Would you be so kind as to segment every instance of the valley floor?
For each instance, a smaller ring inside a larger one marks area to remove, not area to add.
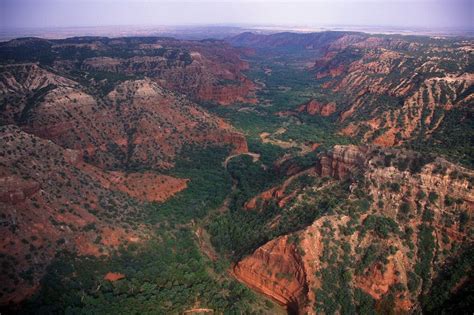
[[[102,39],[69,49],[67,43],[26,42],[33,47],[52,45],[56,58],[19,65],[1,66],[6,97],[2,109],[0,179],[8,189],[0,188],[4,235],[16,235],[18,213],[26,213],[20,240],[5,236],[1,248],[16,248],[1,254],[4,285],[0,297],[13,303],[1,305],[0,312],[26,314],[211,314],[379,314],[456,311],[472,307],[474,179],[470,146],[460,140],[471,133],[469,109],[461,107],[472,98],[471,75],[437,79],[428,75],[405,86],[407,79],[396,85],[397,94],[384,93],[406,74],[391,71],[393,64],[408,64],[400,70],[410,72],[416,60],[426,68],[433,63],[419,61],[430,54],[445,54],[452,44],[416,39],[403,40],[332,32],[317,40],[329,41],[327,51],[305,48],[236,50],[226,43],[160,40],[159,45],[150,39]],[[442,67],[465,69],[461,43],[455,45],[460,65],[448,63]],[[1,56],[13,58],[17,43],[0,47]],[[15,288],[24,288],[26,300],[17,302]],[[415,93],[405,105],[402,95],[412,88]],[[21,89],[17,83],[33,73],[43,79],[26,79]],[[84,47],[101,51],[105,54],[91,57]],[[254,35],[245,34],[233,40],[245,42]],[[452,144],[437,145],[447,138],[456,139]],[[442,100],[448,105],[442,110],[434,106]],[[202,87],[196,78],[216,85]],[[27,87],[53,82],[26,92]],[[135,55],[145,49],[151,56]],[[166,79],[151,79],[158,73]],[[411,133],[402,131],[404,122]],[[23,104],[21,111],[13,105]]]

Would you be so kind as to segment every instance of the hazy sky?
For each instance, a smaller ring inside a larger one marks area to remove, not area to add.
[[[253,0],[234,0],[212,1],[190,0],[186,1],[156,0],[0,0],[0,26],[3,30],[21,27],[84,26],[131,25],[169,25],[214,24],[307,25],[315,26],[336,25],[393,26],[437,28],[459,28],[472,30],[474,17],[473,6],[474,0],[312,0],[295,1]]]

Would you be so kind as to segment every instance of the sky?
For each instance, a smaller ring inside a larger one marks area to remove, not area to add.
[[[449,28],[454,29],[473,30],[474,11],[474,0],[305,0],[287,1],[264,0],[179,0],[175,1],[169,0],[0,0],[0,26],[2,30],[21,28],[103,26],[120,25],[241,25],[290,25],[323,26],[340,25],[373,26],[416,27],[439,29]]]

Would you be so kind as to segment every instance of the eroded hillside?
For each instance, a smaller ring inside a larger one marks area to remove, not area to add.
[[[378,35],[350,32],[243,34],[224,40],[185,41],[154,37],[103,38],[82,37],[59,40],[28,38],[0,43],[0,224],[1,310],[25,313],[194,313],[323,314],[460,313],[472,308],[474,177],[472,162],[473,45],[471,39]]]
[[[309,178],[302,182],[296,180],[292,190],[283,189],[277,200],[286,200],[277,204],[278,211],[268,218],[272,199],[262,195],[258,207],[249,210],[268,214],[264,229],[268,235],[280,229],[279,225],[293,225],[301,221],[303,212],[312,212],[309,226],[270,241],[236,264],[232,269],[237,278],[258,291],[270,296],[280,303],[286,305],[290,312],[309,314],[324,313],[363,313],[393,309],[398,313],[440,307],[447,299],[436,282],[448,269],[451,274],[449,290],[454,294],[468,281],[465,275],[471,273],[472,245],[472,216],[474,209],[473,172],[440,159],[428,160],[410,151],[384,150],[373,147],[337,146],[330,153],[321,154],[312,171],[303,173]],[[337,184],[347,187],[343,192],[343,200],[334,199],[330,192]],[[310,209],[318,205],[318,209]]]
[[[467,162],[472,158],[472,150],[464,145],[463,137],[472,137],[472,112],[474,75],[472,66],[473,62],[473,46],[470,40],[455,42],[441,39],[419,40],[404,38],[363,37],[347,35],[338,39],[328,46],[326,54],[315,63],[316,77],[323,80],[323,86],[330,93],[336,94],[341,98],[337,108],[339,120],[343,126],[341,132],[348,135],[360,137],[363,141],[384,146],[400,145],[406,143],[417,148],[424,148],[427,144],[438,147],[439,152],[450,152]]]
[[[138,78],[149,77],[163,87],[186,94],[195,99],[217,102],[223,104],[228,104],[238,101],[254,101],[251,94],[255,86],[240,72],[248,68],[248,64],[239,58],[240,50],[233,48],[221,41],[181,41],[170,38],[150,37],[118,38],[113,39],[102,37],[79,37],[62,40],[47,40],[36,38],[27,38],[14,40],[0,44],[0,56],[2,63],[36,62],[81,81],[87,81],[91,88],[95,89],[105,94],[114,86],[114,82],[129,78]]]
[[[227,143],[232,145],[236,151],[246,151],[245,139],[219,118],[210,115],[185,98],[162,88],[155,82],[149,79],[123,81],[115,86],[110,92],[103,96],[91,93],[88,87],[55,74],[35,64],[5,66],[2,75],[2,100],[4,107],[1,117],[4,124],[17,124],[25,131],[50,140],[66,148],[79,150],[84,153],[84,159],[106,169],[112,169],[146,167],[154,169],[172,167],[174,158],[184,144],[203,143]]]
[[[212,81],[221,75],[239,85],[246,80],[238,71],[246,66],[229,47],[207,47],[216,50],[210,57],[212,61],[192,53],[201,63],[183,61],[191,44],[172,41],[181,48],[160,48],[158,44],[146,44],[137,54],[157,49],[164,55],[157,64],[138,60],[146,65],[115,69],[124,75],[120,78],[99,80],[91,75],[92,71],[115,71],[108,67],[111,61],[92,56],[95,52],[121,54],[120,48],[107,48],[105,44],[85,39],[61,44],[37,39],[26,39],[1,44],[2,59],[0,85],[2,153],[0,166],[2,234],[1,255],[3,269],[1,291],[2,304],[21,301],[41,289],[40,282],[51,262],[65,251],[79,256],[107,257],[134,243],[146,243],[153,237],[152,227],[146,223],[148,213],[144,210],[149,203],[162,203],[187,188],[191,178],[166,175],[191,148],[221,147],[235,154],[248,151],[245,137],[226,122],[199,107],[185,96],[169,90],[162,86],[173,87],[165,79],[164,69],[171,71],[199,72],[194,79],[197,90],[186,89],[190,97],[199,97],[201,86],[210,87]],[[210,91],[207,97],[219,102],[223,99],[215,95],[218,89]],[[196,43],[202,50],[206,49],[206,43]],[[173,82],[185,90],[184,82]],[[78,74],[78,67],[88,72]],[[122,46],[129,50],[130,46],[122,42]],[[225,101],[235,101],[231,95]],[[82,61],[82,54],[90,56]],[[101,68],[92,70],[93,65]]]

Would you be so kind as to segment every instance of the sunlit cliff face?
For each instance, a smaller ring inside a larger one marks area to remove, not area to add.
[[[0,312],[49,313],[85,312],[108,313],[116,309],[131,313],[236,313],[345,314],[431,312],[463,313],[471,288],[473,229],[474,193],[473,153],[468,141],[473,133],[472,53],[473,43],[471,39],[336,32],[263,34],[248,31],[224,40],[182,40],[166,37],[80,37],[64,39],[23,38],[0,43],[0,265],[6,270],[0,274]]]

